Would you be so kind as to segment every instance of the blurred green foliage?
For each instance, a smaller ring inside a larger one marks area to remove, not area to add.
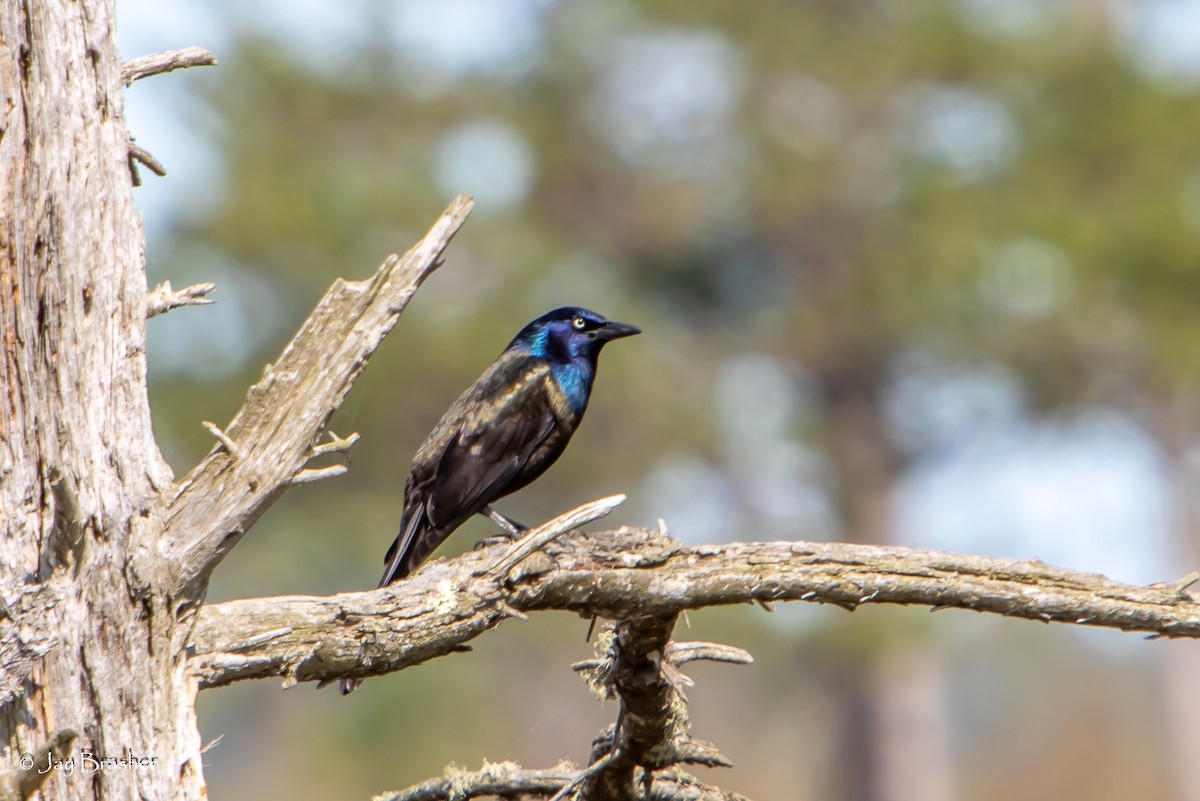
[[[886,501],[912,455],[890,442],[882,410],[897,361],[916,351],[956,365],[1006,365],[1018,374],[1039,413],[1061,414],[1099,403],[1139,414],[1191,398],[1200,367],[1195,305],[1200,227],[1200,107],[1197,84],[1142,75],[1119,47],[1115,18],[1079,2],[1048,5],[1046,21],[1014,36],[981,28],[971,3],[563,3],[540,5],[538,47],[520,66],[442,74],[388,38],[388,5],[372,6],[376,19],[343,69],[330,70],[270,37],[239,36],[209,80],[202,125],[220,152],[224,175],[219,196],[179,222],[151,254],[152,279],[222,271],[221,303],[256,279],[261,301],[244,303],[249,349],[215,373],[188,368],[185,336],[208,337],[202,321],[158,341],[155,333],[192,309],[150,324],[155,422],[169,460],[181,474],[212,444],[197,421],[225,419],[335,276],[363,277],[388,253],[408,246],[460,187],[438,183],[447,134],[475,121],[500,121],[534,155],[530,189],[518,202],[481,204],[330,425],[337,433],[361,432],[348,477],[289,492],[218,571],[208,600],[277,593],[327,593],[371,586],[398,517],[408,458],[443,410],[527,320],[556,305],[579,304],[644,327],[645,336],[606,352],[589,418],[558,467],[503,508],[527,523],[614,491],[634,496],[613,521],[648,524],[659,514],[654,477],[681,459],[714,468],[724,495],[728,538],[887,537]],[[864,609],[853,616],[802,607],[767,618],[754,609],[694,613],[692,635],[748,646],[759,660],[752,668],[700,668],[692,696],[696,735],[715,741],[740,767],[709,778],[756,798],[857,798],[842,769],[838,676],[869,672],[878,655],[907,642],[931,653],[945,689],[954,798],[1170,798],[1146,651],[1007,621],[930,617],[904,610]],[[588,653],[582,621],[565,617],[509,625],[478,643],[477,652],[371,682],[351,698],[253,684],[201,697],[205,734],[226,736],[205,760],[214,798],[363,796],[433,776],[443,764],[514,758],[536,767],[584,757],[592,734],[610,719],[566,667]],[[715,389],[731,362],[748,354],[768,358],[799,391],[780,428],[763,436],[818,455],[802,476],[832,508],[827,531],[766,513],[740,467]],[[480,520],[452,539],[448,553],[489,532]]]

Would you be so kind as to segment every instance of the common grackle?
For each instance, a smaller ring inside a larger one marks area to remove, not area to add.
[[[378,586],[384,586],[409,575],[460,525],[475,514],[486,514],[513,536],[520,528],[491,508],[491,503],[531,483],[559,458],[580,422],[588,405],[600,351],[608,341],[641,333],[635,326],[610,321],[581,307],[563,307],[543,315],[523,328],[498,358],[449,408],[414,456],[408,477],[399,533],[384,558],[386,568]],[[353,691],[362,679],[348,679],[341,682],[343,695]]]

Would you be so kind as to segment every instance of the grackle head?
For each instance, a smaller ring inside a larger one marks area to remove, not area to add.
[[[641,333],[640,329],[632,325],[608,320],[597,313],[578,307],[563,307],[547,313],[528,324],[509,345],[507,350],[521,350],[555,363],[565,363],[585,361],[594,365],[603,345],[612,340]]]

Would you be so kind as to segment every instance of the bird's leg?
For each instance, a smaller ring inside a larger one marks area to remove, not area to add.
[[[502,533],[483,538],[476,543],[475,548],[479,549],[503,542],[507,542],[518,538],[528,531],[527,527],[505,516],[496,510],[492,506],[488,505],[481,511],[502,529]]]
[[[509,538],[514,539],[518,538],[528,531],[528,527],[505,516],[489,505],[484,507],[484,513],[503,530],[505,531]]]

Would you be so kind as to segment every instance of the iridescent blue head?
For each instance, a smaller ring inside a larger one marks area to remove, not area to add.
[[[600,351],[607,342],[640,333],[640,329],[632,325],[611,321],[589,310],[577,307],[563,307],[547,313],[528,324],[510,343],[507,350],[520,350],[550,362],[553,372],[575,408],[580,411],[586,408]]]

